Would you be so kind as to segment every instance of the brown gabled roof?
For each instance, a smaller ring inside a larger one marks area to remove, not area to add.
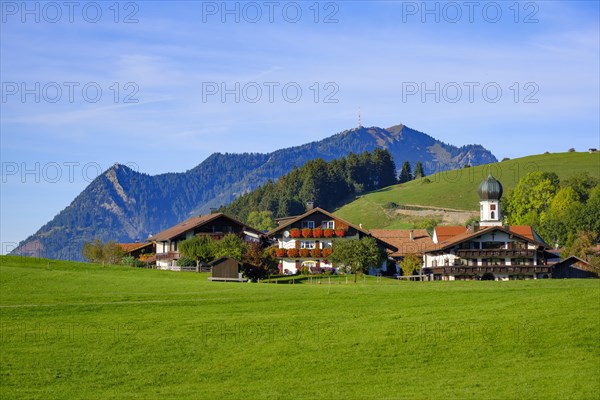
[[[312,209],[299,216],[291,218],[287,220],[282,221],[283,223],[266,234],[267,237],[272,237],[284,230],[295,223],[317,212],[319,212],[334,220],[339,221],[348,226],[351,227],[367,236],[373,236],[370,232],[362,228],[340,218],[319,207],[316,207]],[[385,247],[393,251],[399,251],[396,247],[376,237],[374,238]]]
[[[434,244],[426,229],[415,229],[411,230],[407,229],[371,229],[369,232],[376,238],[389,244],[399,249],[390,254],[393,257],[403,257],[409,254],[415,254],[420,255],[428,248]],[[413,237],[411,241],[411,232],[412,230]]]
[[[288,227],[293,224],[317,212],[320,212],[332,219],[340,221],[349,226],[366,235],[369,235],[369,232],[360,227],[353,224],[338,217],[319,207],[316,207],[312,209],[299,216],[294,217],[287,220],[283,221],[282,220],[283,224],[275,228],[266,234],[270,237],[274,235]]]
[[[504,227],[496,226],[491,226],[487,227],[482,227],[475,231],[469,230],[437,244],[434,244],[424,252],[428,252],[447,249],[463,242],[495,230],[499,230],[541,247],[547,249],[551,249],[547,244],[520,234],[511,230]]]
[[[509,231],[518,234],[527,238],[533,241],[537,240],[536,239],[533,229],[531,226],[509,226]]]
[[[438,226],[434,227],[437,238],[439,244],[440,243],[458,235],[466,232],[467,228],[463,226]]]
[[[124,251],[128,253],[135,251],[148,246],[150,246],[153,244],[150,242],[138,242],[134,243],[118,243],[118,247],[119,245],[123,250]]]
[[[221,217],[226,218],[233,222],[243,226],[246,229],[258,235],[262,235],[262,233],[255,229],[250,227],[243,223],[223,213],[215,213],[211,214],[192,217],[176,225],[150,237],[149,240],[156,241],[164,241],[172,239],[188,231],[206,224]]]

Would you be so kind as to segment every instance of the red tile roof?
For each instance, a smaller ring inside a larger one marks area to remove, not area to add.
[[[531,226],[509,226],[509,231],[518,234],[527,238],[531,240],[536,240],[533,229]]]
[[[419,255],[423,254],[423,251],[433,245],[433,241],[425,229],[412,229],[413,239],[410,238],[411,230],[407,229],[371,229],[369,232],[376,238],[389,244],[397,248],[398,250],[390,254],[393,257],[403,257],[408,254],[415,254]]]
[[[466,233],[467,228],[463,226],[437,226],[434,228],[436,233],[438,244],[445,241],[460,234]]]

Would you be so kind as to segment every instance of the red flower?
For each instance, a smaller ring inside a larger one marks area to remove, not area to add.
[[[322,237],[323,235],[323,229],[321,228],[314,228],[312,234],[313,232],[313,237],[318,238]]]
[[[301,249],[299,252],[301,258],[305,258],[308,257],[310,252],[309,249]]]
[[[277,257],[282,258],[280,257],[285,257],[286,253],[286,249],[281,248],[277,248],[275,252]]]
[[[296,249],[288,249],[287,252],[288,257],[291,258],[296,258],[298,255],[298,250]]]
[[[328,248],[324,248],[326,249],[323,249],[322,253],[323,257],[329,257],[332,253],[332,249]]]
[[[296,228],[292,228],[289,232],[290,232],[290,236],[293,238],[300,238],[301,234],[300,229]]]
[[[333,229],[327,228],[323,230],[323,236],[327,238],[329,238],[333,237],[333,233],[334,233]]]
[[[320,258],[321,256],[321,250],[316,248],[310,252],[311,256],[312,257],[316,258]]]
[[[302,235],[304,238],[308,238],[312,237],[312,229],[308,228],[303,228],[302,231]]]
[[[340,228],[335,230],[335,233],[337,237],[344,237],[346,233],[347,232],[343,229]]]

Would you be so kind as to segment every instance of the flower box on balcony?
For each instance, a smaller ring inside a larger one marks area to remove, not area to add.
[[[335,231],[335,235],[340,238],[345,236],[346,235],[346,231],[345,230],[340,228],[341,229],[336,229]]]
[[[332,249],[328,248],[326,248],[322,250],[322,256],[325,257],[330,257],[332,253]]]
[[[301,237],[301,233],[300,229],[296,228],[292,228],[289,232],[290,232],[290,237],[295,238],[299,238]]]
[[[309,249],[301,249],[299,252],[301,258],[305,258],[309,256],[310,252]]]
[[[318,258],[322,257],[321,256],[321,251],[322,250],[314,248],[316,249],[312,249],[310,253],[311,255],[311,257]]]
[[[314,238],[318,238],[323,237],[323,229],[318,227],[319,228],[314,228],[312,233]]]
[[[296,258],[298,255],[298,250],[296,249],[288,249],[287,252],[288,257],[291,258]]]
[[[287,253],[286,249],[280,248],[279,248],[275,250],[276,256],[280,258],[283,257],[285,257]]]
[[[312,229],[308,228],[303,228],[301,232],[303,238],[308,238],[312,237]]]
[[[323,230],[323,237],[329,238],[333,237],[334,231],[333,229],[327,228]]]

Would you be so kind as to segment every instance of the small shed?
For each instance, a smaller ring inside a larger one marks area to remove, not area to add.
[[[553,267],[552,277],[560,279],[563,278],[598,278],[598,274],[594,272],[594,271],[589,263],[575,256],[571,256],[557,263]]]
[[[208,279],[212,281],[229,281],[242,282],[246,281],[242,274],[243,268],[243,264],[240,262],[230,257],[222,257],[213,261],[208,264],[211,269],[211,275]]]

